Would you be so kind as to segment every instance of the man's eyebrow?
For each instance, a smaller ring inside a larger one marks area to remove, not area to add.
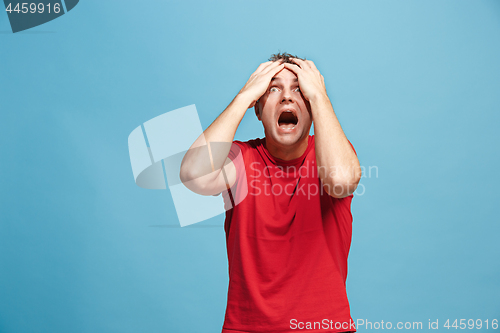
[[[273,77],[271,80],[271,82],[276,81],[282,81],[281,78],[279,78]],[[296,78],[292,81],[294,82],[298,82],[298,78]]]

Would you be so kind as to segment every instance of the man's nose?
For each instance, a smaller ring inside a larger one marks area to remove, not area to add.
[[[292,95],[290,90],[283,90],[282,97],[281,103],[286,102],[293,102]]]

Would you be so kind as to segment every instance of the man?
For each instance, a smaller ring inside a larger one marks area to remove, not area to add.
[[[350,204],[361,175],[360,165],[355,152],[340,126],[327,94],[323,77],[312,62],[285,53],[271,56],[270,61],[260,65],[230,104],[193,144],[183,160],[180,176],[186,186],[197,193],[207,195],[223,194],[227,208],[225,226],[229,268],[229,290],[223,333],[262,332],[293,332],[304,330],[311,332],[344,332],[355,331],[346,294],[347,258],[351,242],[352,220]],[[245,142],[233,141],[236,130],[246,111],[252,107],[264,127],[265,138]],[[308,134],[314,121],[314,137]]]

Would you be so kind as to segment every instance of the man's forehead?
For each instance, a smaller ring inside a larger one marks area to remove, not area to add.
[[[295,76],[292,80],[291,78],[287,79],[285,78],[284,80],[282,77],[276,76],[271,79],[271,82],[276,81],[280,82],[283,81],[291,80],[293,82],[298,82],[298,78]]]
[[[281,71],[272,78],[271,81],[283,81],[290,80],[293,82],[298,82],[298,79],[296,75],[291,71],[287,69],[285,69]]]

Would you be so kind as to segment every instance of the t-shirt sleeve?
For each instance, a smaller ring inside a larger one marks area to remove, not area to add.
[[[228,157],[233,163],[236,170],[236,181],[231,188],[235,187],[239,183],[245,178],[246,173],[245,168],[244,153],[247,147],[244,142],[238,141],[233,141],[231,148],[229,152]]]
[[[356,155],[357,155],[357,153],[351,142],[348,140],[348,141]]]
[[[245,148],[245,144],[243,142],[239,141],[233,141],[229,152],[228,157],[234,164],[235,159],[237,158],[239,154],[242,154]]]
[[[244,153],[247,147],[246,147],[244,142],[237,141],[233,141],[232,145],[229,152],[228,157],[232,162],[235,168],[236,173],[236,177],[235,182],[228,190],[222,192],[225,204],[225,209],[226,211],[239,204],[246,197],[248,193],[248,189],[244,156]]]

